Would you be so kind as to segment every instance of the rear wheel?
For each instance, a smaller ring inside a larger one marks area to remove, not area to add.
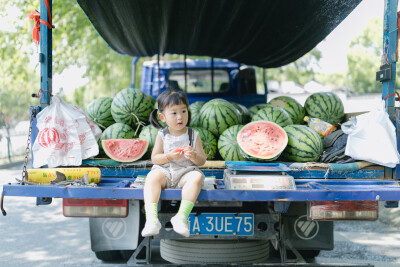
[[[269,256],[269,241],[259,240],[178,240],[162,239],[160,243],[160,252],[163,259],[175,264],[204,264],[208,263],[221,264],[227,263],[246,264],[265,262]]]

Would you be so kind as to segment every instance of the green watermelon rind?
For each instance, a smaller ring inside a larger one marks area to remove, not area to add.
[[[129,126],[125,124],[121,123],[115,123],[105,129],[102,134],[98,142],[100,153],[98,153],[103,155],[104,151],[102,147],[102,140],[115,139],[128,139],[135,138],[135,131]]]
[[[234,125],[225,130],[219,137],[217,145],[219,153],[224,160],[227,161],[245,161],[246,159],[242,154],[240,151],[240,147],[237,143],[237,134],[243,127],[243,125]]]
[[[115,121],[111,113],[111,106],[113,99],[110,97],[99,97],[90,102],[87,106],[86,109],[87,114],[90,119],[100,127],[104,129],[111,125],[115,123]]]
[[[298,101],[291,97],[287,96],[279,96],[270,100],[267,105],[283,108],[290,116],[294,124],[302,124],[305,122],[303,121],[305,114],[305,110],[304,108]]]
[[[154,107],[154,103],[152,97],[142,92],[138,89],[132,88],[126,88],[117,93],[112,102],[111,109],[111,113],[115,121],[123,123],[135,128],[142,124],[147,124],[149,120],[149,116]]]
[[[318,161],[323,152],[323,144],[322,139],[318,133],[314,130],[304,125],[291,125],[284,127],[284,129],[288,136],[288,144],[285,150],[283,152],[281,156],[288,160],[298,162],[314,162]]]
[[[329,92],[318,92],[320,93],[315,93],[311,95],[306,99],[304,107],[307,113],[310,117],[318,118],[326,122],[333,124],[342,122],[345,115],[343,102],[341,100],[336,94]]]
[[[160,130],[152,125],[147,125],[142,128],[140,133],[139,135],[139,139],[147,141],[149,145],[148,146],[148,150],[144,156],[142,157],[145,158],[150,158],[155,142],[157,136],[159,131]]]
[[[254,161],[273,161],[280,157],[281,153],[282,154],[286,147],[288,143],[288,137],[286,131],[282,127],[275,123],[270,121],[255,121],[247,124],[243,126],[237,135],[237,141],[240,148],[240,150],[243,156],[247,159]],[[241,144],[241,141],[239,140],[239,136],[243,130],[244,131],[247,127],[253,126],[255,124],[259,124],[257,123],[269,124],[274,127],[278,128],[281,132],[285,134],[285,139],[284,143],[285,143],[279,151],[273,155],[269,157],[262,157],[255,155],[253,155],[247,152],[246,151]]]
[[[290,116],[283,108],[271,106],[265,106],[267,107],[261,109],[252,117],[252,121],[262,121],[262,120],[266,121],[270,121],[275,123],[282,127],[293,124],[292,120]]]
[[[213,134],[209,131],[206,129],[199,127],[190,127],[197,132],[201,140],[203,148],[204,151],[207,156],[207,160],[213,160],[217,153],[217,140]]]
[[[197,101],[189,105],[189,109],[191,113],[191,118],[190,125],[188,126],[193,127],[198,127],[199,125],[199,117],[201,108],[203,107],[206,102],[204,101]]]
[[[240,124],[242,120],[240,113],[232,104],[225,100],[221,99],[214,99],[204,104],[200,111],[199,125],[203,128],[210,131],[217,137],[224,131],[228,128],[234,125]]]
[[[136,161],[142,158],[145,153],[147,152],[149,143],[145,140],[139,139],[131,139],[134,140],[138,140],[146,142],[146,146],[145,148],[140,155],[136,156],[136,158],[124,160],[125,159],[115,157],[112,153],[105,148],[104,144],[110,140],[116,141],[121,140],[127,140],[125,139],[105,139],[107,140],[102,140],[102,146],[105,153],[110,159],[120,162],[124,163],[128,163]]]
[[[248,110],[245,106],[232,101],[230,103],[238,110],[241,115],[242,121],[241,119],[241,124],[245,124],[249,122],[251,120],[250,118],[250,114]]]
[[[247,109],[250,115],[251,120],[252,118],[257,112],[259,110],[267,106],[266,102],[264,105],[264,103],[262,104],[258,104],[254,105]]]

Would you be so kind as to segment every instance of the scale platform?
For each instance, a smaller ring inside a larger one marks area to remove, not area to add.
[[[226,168],[224,172],[225,189],[236,190],[295,190],[296,188],[295,182],[293,177],[284,173],[286,172],[292,170],[282,163],[261,163],[238,161],[233,161],[229,162],[226,162]]]

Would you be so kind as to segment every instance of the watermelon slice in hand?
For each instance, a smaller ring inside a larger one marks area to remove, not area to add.
[[[256,121],[247,124],[238,132],[237,137],[237,141],[240,148],[246,158],[257,160],[263,160],[267,161],[276,160],[286,147],[288,143],[288,137],[284,129],[277,124],[269,121]]]
[[[173,151],[173,153],[183,152],[187,149],[191,147],[189,146],[184,146],[180,148],[175,148]]]
[[[102,140],[102,145],[105,152],[110,158],[116,161],[121,162],[133,162],[140,159],[146,152],[148,148],[148,142],[144,140],[138,139],[109,139],[105,140]]]

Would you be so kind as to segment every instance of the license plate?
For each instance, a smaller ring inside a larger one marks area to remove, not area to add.
[[[191,235],[196,235],[198,234],[203,235],[231,235],[246,236],[250,236],[254,234],[254,214],[250,213],[241,213],[237,214],[233,213],[202,213],[196,216],[196,213],[191,213],[188,218]]]

